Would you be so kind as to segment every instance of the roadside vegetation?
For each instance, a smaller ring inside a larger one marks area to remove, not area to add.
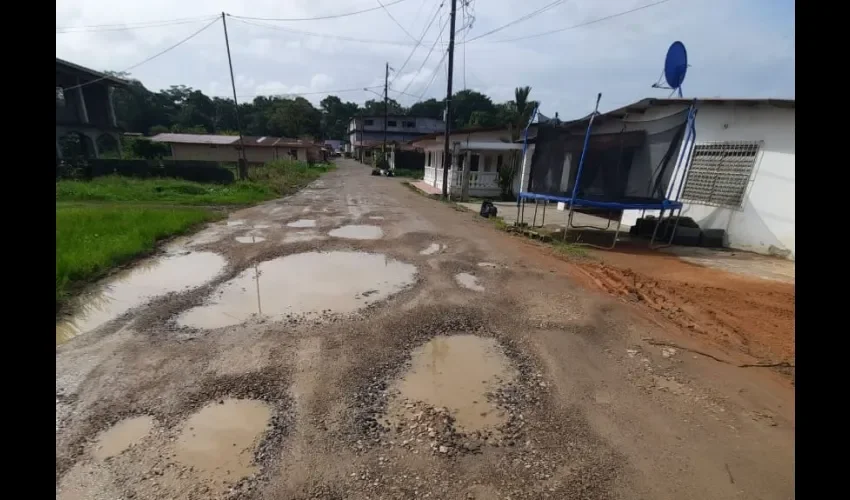
[[[56,180],[56,307],[57,313],[75,291],[106,274],[109,270],[152,252],[160,240],[189,231],[203,223],[223,217],[225,212],[215,208],[245,206],[291,194],[336,167],[328,164],[309,165],[303,162],[279,161],[249,169],[249,180],[225,184],[203,183],[163,178],[136,178],[116,176],[99,177],[92,180]]]

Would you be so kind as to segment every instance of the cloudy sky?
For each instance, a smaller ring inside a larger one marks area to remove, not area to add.
[[[667,0],[653,6],[629,12],[660,0],[458,0],[454,90],[469,88],[483,92],[498,102],[512,98],[514,86],[531,85],[533,98],[542,102],[542,113],[552,116],[557,110],[564,120],[588,114],[598,91],[603,93],[601,109],[611,109],[648,96],[666,97],[670,92],[649,87],[659,78],[667,46],[676,39],[686,43],[691,66],[683,87],[686,97],[795,97],[795,25],[793,0]],[[409,106],[418,96],[443,98],[446,88],[445,54],[450,0],[379,0],[342,0],[178,0],[147,0],[140,2],[105,0],[56,0],[56,56],[98,70],[126,70],[199,31],[223,11],[231,15],[227,21],[238,95],[242,101],[259,94],[300,94],[316,103],[331,91],[343,99],[361,103],[376,96],[360,88],[382,86],[385,61],[392,67],[390,96]],[[180,83],[212,95],[231,96],[222,24],[219,20],[176,48],[133,69],[130,73],[153,91]],[[345,14],[372,8],[377,9],[356,15],[320,20],[292,20]],[[554,29],[560,32],[531,37]],[[486,33],[514,22],[490,35]]]

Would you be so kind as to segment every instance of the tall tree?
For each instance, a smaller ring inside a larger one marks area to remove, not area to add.
[[[367,116],[379,116],[384,114],[384,100],[378,100],[370,99],[365,102],[360,115]],[[407,114],[405,108],[394,99],[390,98],[387,106],[388,110],[388,114],[401,115]]]
[[[444,100],[437,101],[439,100],[432,98],[427,100],[414,103],[409,109],[409,113],[411,116],[424,117],[438,119],[442,119],[445,106]]]
[[[338,96],[329,95],[320,102],[322,117],[322,134],[323,138],[334,139],[343,139],[346,135],[347,129],[351,118],[357,114],[359,107],[356,103],[350,102],[343,102]]]

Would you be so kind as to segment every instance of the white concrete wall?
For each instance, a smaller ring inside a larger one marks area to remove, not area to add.
[[[763,141],[749,183],[742,207],[735,209],[688,203],[684,205],[682,215],[693,218],[703,229],[714,228],[727,230],[729,247],[766,254],[781,254],[789,252],[787,257],[793,260],[795,256],[795,110],[764,105],[754,106],[703,103],[699,107],[696,124],[696,143],[732,141]],[[641,211],[628,211],[622,222],[631,226],[640,215]],[[662,116],[671,112],[669,107],[651,108],[647,113],[656,112]],[[677,190],[682,178],[680,174],[673,183]]]

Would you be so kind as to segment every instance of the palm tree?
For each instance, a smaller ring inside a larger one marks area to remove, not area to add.
[[[506,112],[511,141],[515,142],[520,139],[520,134],[525,128],[534,110],[538,103],[528,99],[531,91],[531,86],[515,87],[515,99],[507,103]],[[504,162],[498,173],[498,182],[502,192],[502,197],[506,199],[513,197],[513,181],[520,166],[521,158],[519,153],[513,151],[509,156],[508,161]]]

